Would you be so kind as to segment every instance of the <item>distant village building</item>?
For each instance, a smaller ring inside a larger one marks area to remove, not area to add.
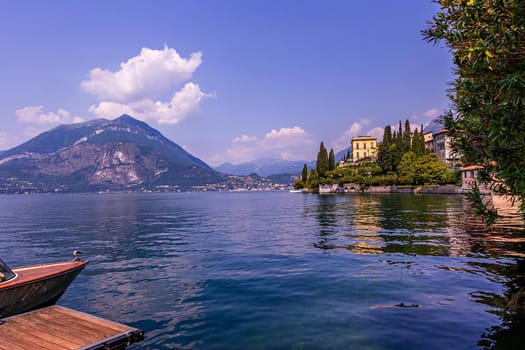
[[[430,131],[425,133],[424,134],[424,141],[426,149],[427,149],[431,152],[434,152],[434,142],[432,131]]]
[[[433,135],[433,141],[434,151],[439,157],[443,163],[449,166],[454,167],[460,160],[459,154],[456,153],[452,148],[452,138],[449,134],[449,131],[446,129],[442,129]]]
[[[354,163],[365,158],[371,159],[372,160],[376,160],[377,156],[377,138],[372,136],[360,136],[352,138],[352,159]]]

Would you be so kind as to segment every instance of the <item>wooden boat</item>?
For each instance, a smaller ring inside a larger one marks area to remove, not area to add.
[[[9,268],[0,258],[0,318],[4,318],[43,307],[55,304],[65,291],[70,284],[86,265],[89,261],[83,261],[78,258],[79,253],[75,252],[77,257],[72,261],[43,264],[13,268]]]

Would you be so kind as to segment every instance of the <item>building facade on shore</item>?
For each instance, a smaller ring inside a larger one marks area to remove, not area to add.
[[[452,143],[453,140],[449,133],[447,129],[441,129],[441,130],[432,135],[433,141],[434,153],[438,154],[443,163],[451,167],[453,167],[460,162],[460,155],[452,149]]]
[[[377,144],[377,138],[372,136],[360,136],[352,138],[352,158],[353,162],[357,162],[357,161],[365,159],[369,159],[373,161],[377,159],[377,151],[378,153]]]
[[[430,151],[430,152],[434,152],[434,143],[432,130],[428,132],[424,133],[424,141],[426,149]]]
[[[480,182],[478,177],[479,173],[483,168],[483,166],[475,165],[468,166],[460,168],[462,182],[461,189],[463,193],[469,192],[473,188],[477,186],[482,194],[486,194],[490,193],[490,189],[484,184]]]

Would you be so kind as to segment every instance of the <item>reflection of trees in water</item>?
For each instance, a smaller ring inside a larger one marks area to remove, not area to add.
[[[320,233],[322,235],[330,234],[334,231],[337,224],[337,200],[336,196],[332,195],[319,196],[319,202],[317,215],[317,219],[321,228]]]
[[[382,242],[377,233],[380,228],[378,225],[379,204],[375,197],[366,195],[346,196],[324,195],[319,197],[319,201],[314,213],[313,213],[318,223],[318,241],[313,246],[323,249],[345,248],[357,253],[380,253]],[[312,215],[312,212],[306,214]]]
[[[356,254],[373,253],[401,253],[406,255],[463,257],[467,259],[463,271],[480,274],[492,281],[505,287],[506,291],[501,294],[483,291],[470,293],[472,300],[490,307],[489,312],[499,315],[501,323],[488,328],[479,341],[479,347],[486,349],[522,349],[525,336],[525,232],[521,230],[511,230],[507,219],[503,228],[497,227],[489,230],[479,225],[470,225],[466,218],[463,198],[459,196],[369,195],[357,195],[353,196],[320,196],[318,206],[310,214],[317,219],[319,229],[317,247],[323,249],[345,248]]]
[[[331,249],[336,247],[333,242],[335,239],[332,235],[337,232],[338,221],[337,216],[338,209],[337,196],[333,195],[323,195],[319,197],[319,202],[315,209],[314,217],[315,217],[319,226],[318,236],[319,234],[319,241],[314,244],[315,247],[323,249]]]
[[[525,230],[509,230],[508,228],[496,227],[489,229],[478,225],[472,226],[465,223],[465,229],[469,234],[469,238],[471,242],[471,254],[500,259],[509,258],[504,262],[493,261],[487,262],[470,262],[469,265],[478,270],[482,270],[486,274],[499,281],[507,289],[503,294],[478,292],[470,294],[476,301],[494,308],[492,312],[500,317],[501,324],[490,327],[482,335],[478,345],[482,349],[522,349],[525,335]]]
[[[501,319],[501,325],[496,325],[489,328],[482,334],[482,338],[478,344],[482,349],[522,349],[525,333],[525,259],[519,259],[515,265],[511,264],[500,267],[498,273],[508,278],[508,281],[504,284],[507,289],[503,295],[492,294],[486,295],[479,301],[494,308],[496,313]]]
[[[381,236],[385,242],[384,253],[399,253],[415,255],[453,256],[464,254],[468,248],[465,244],[465,239],[459,230],[462,215],[461,206],[461,198],[456,196],[428,195],[385,195],[377,197],[381,200],[380,224],[383,229]]]
[[[315,246],[323,249],[344,248],[348,249],[355,253],[400,253],[412,255],[457,256],[465,253],[469,249],[465,245],[466,238],[459,233],[462,216],[461,198],[457,196],[432,196],[360,194],[345,196],[320,196],[317,211],[315,215],[319,225],[319,232],[320,240]]]

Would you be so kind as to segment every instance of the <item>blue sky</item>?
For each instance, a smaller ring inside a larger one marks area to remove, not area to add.
[[[314,160],[321,141],[336,151],[348,146],[352,136],[367,134],[382,135],[382,127],[408,118],[414,124],[425,124],[448,107],[447,84],[453,79],[450,54],[444,49],[427,44],[419,33],[439,8],[429,0],[325,1],[246,1],[242,0],[176,1],[0,1],[0,43],[2,48],[0,90],[0,149],[7,149],[59,124],[78,122],[103,117],[112,120],[124,112],[145,121],[196,156],[214,166],[227,161],[237,163],[266,156],[294,160]]]

